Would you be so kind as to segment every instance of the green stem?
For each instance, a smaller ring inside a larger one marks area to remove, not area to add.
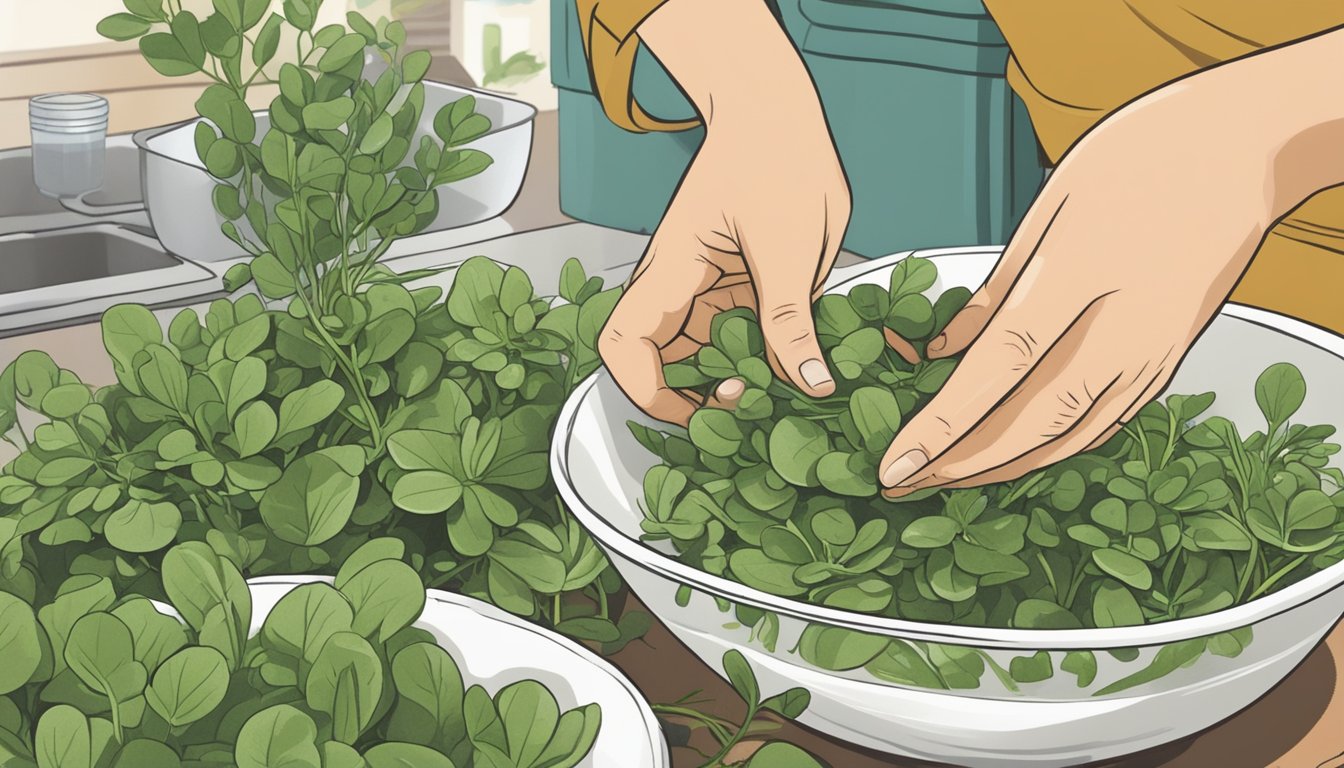
[[[758,711],[756,705],[750,705],[741,725],[722,745],[719,751],[709,759],[704,768],[718,768],[722,765],[723,758],[744,738],[748,735],[752,723]]]
[[[557,592],[553,595],[552,614],[552,623],[557,626],[562,622],[562,607],[561,594]]]
[[[684,718],[700,724],[710,731],[717,743],[722,744],[733,736],[724,725],[724,721],[691,708],[676,705],[662,704],[654,704],[650,707],[655,713]]]
[[[1241,603],[1251,580],[1251,576],[1256,569],[1259,552],[1260,549],[1258,540],[1254,535],[1250,535],[1251,549],[1245,566],[1239,579],[1236,600],[1237,605]]]
[[[1266,593],[1281,579],[1301,565],[1307,558],[1307,554],[1302,554],[1277,571],[1257,587],[1251,594],[1249,599],[1253,600]]]
[[[1042,567],[1053,592],[1055,593],[1056,599],[1062,601],[1064,597],[1059,588],[1052,569],[1046,560],[1043,553],[1039,549],[1036,553],[1036,558]]]
[[[304,305],[311,325],[331,351],[336,361],[349,380],[358,401],[368,423],[368,429],[373,440],[375,449],[379,452],[383,449],[384,440],[377,413],[366,390],[363,380],[354,364],[345,354],[343,349],[327,331],[313,310],[313,305],[305,291],[300,288],[296,295]]]
[[[1177,427],[1175,414],[1173,410],[1168,409],[1168,436],[1159,467],[1165,467],[1170,460],[1175,448]]]

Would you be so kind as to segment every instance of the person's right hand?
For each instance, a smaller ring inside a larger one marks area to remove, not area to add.
[[[743,306],[757,311],[769,360],[777,375],[811,396],[828,396],[836,388],[815,336],[811,305],[837,256],[850,213],[850,193],[814,89],[794,51],[763,4],[755,0],[673,0],[640,27],[644,39],[696,102],[706,123],[706,137],[599,340],[599,352],[619,386],[636,405],[656,419],[685,425],[700,404],[692,394],[668,388],[662,366],[693,354],[708,341],[712,318],[720,312]],[[755,47],[755,56],[777,49],[782,42],[791,61],[779,62],[770,82],[736,91],[725,80],[736,76],[725,70],[703,73],[714,80],[707,91],[695,87],[705,63],[702,47],[686,51],[683,25],[712,28],[727,23],[720,30],[752,28],[767,38]],[[741,383],[728,382],[717,392],[720,404],[728,404],[742,393]],[[706,23],[702,15],[708,12],[745,17]],[[716,3],[712,11],[697,6]]]

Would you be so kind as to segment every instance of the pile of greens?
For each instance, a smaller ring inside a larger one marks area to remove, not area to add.
[[[25,352],[0,374],[0,429],[25,448],[0,474],[0,588],[37,605],[49,602],[68,574],[108,578],[118,591],[162,599],[159,574],[165,550],[176,542],[204,542],[247,574],[331,573],[369,539],[392,536],[408,543],[408,562],[434,586],[445,586],[597,642],[617,644],[643,633],[647,618],[612,615],[607,597],[621,586],[598,549],[561,507],[546,466],[549,432],[572,385],[596,366],[595,337],[614,299],[572,261],[564,270],[562,307],[536,297],[524,273],[475,258],[462,266],[445,301],[437,288],[408,289],[392,282],[373,285],[350,301],[367,402],[336,374],[335,354],[316,339],[306,318],[266,308],[254,297],[215,301],[204,319],[184,309],[163,333],[156,317],[140,305],[123,305],[106,312],[101,326],[119,383],[92,390],[42,352]],[[20,406],[47,417],[28,438],[14,420]]]
[[[648,540],[670,542],[679,557],[697,567],[767,592],[835,608],[912,620],[977,626],[1054,629],[1137,625],[1205,614],[1251,600],[1338,562],[1344,554],[1344,478],[1326,463],[1340,447],[1327,442],[1333,427],[1290,424],[1307,391],[1298,369],[1284,363],[1269,367],[1256,383],[1255,395],[1267,425],[1246,437],[1225,417],[1200,418],[1214,401],[1213,395],[1174,396],[1148,406],[1105,446],[1009,483],[966,490],[920,492],[894,503],[877,496],[876,465],[902,423],[937,391],[956,365],[954,359],[908,363],[883,343],[884,326],[921,345],[938,333],[969,295],[962,289],[949,290],[932,303],[923,294],[937,279],[931,261],[909,258],[894,270],[889,287],[860,285],[847,296],[827,295],[816,305],[817,333],[839,381],[834,396],[812,400],[774,377],[764,359],[761,332],[749,312],[740,309],[715,318],[711,346],[665,370],[670,384],[708,392],[725,378],[738,377],[749,385],[736,410],[701,409],[685,431],[631,427],[643,445],[664,460],[644,477],[643,528]],[[817,659],[827,652],[805,636],[802,652]]]
[[[322,0],[287,0],[278,15],[262,0],[214,0],[212,15],[201,20],[173,0],[126,0],[127,11],[104,20],[99,30],[114,39],[136,40],[149,63],[167,76],[198,74],[212,81],[198,101],[197,149],[219,182],[214,199],[227,233],[255,256],[231,272],[231,282],[261,293],[213,303],[203,317],[184,309],[166,327],[142,305],[121,305],[104,314],[101,330],[118,383],[94,391],[38,350],[22,355],[0,374],[0,434],[23,450],[0,476],[0,588],[42,605],[68,573],[108,577],[118,590],[160,598],[158,572],[164,551],[175,542],[204,541],[248,575],[334,572],[348,555],[370,538],[392,535],[409,543],[408,561],[434,587],[454,588],[613,651],[648,628],[647,615],[616,613],[610,597],[623,587],[595,545],[565,513],[547,470],[548,434],[570,389],[599,364],[594,340],[619,296],[572,261],[564,266],[558,300],[538,298],[526,273],[475,258],[458,267],[449,294],[423,283],[448,269],[395,273],[378,261],[393,242],[427,227],[437,212],[436,188],[482,171],[491,159],[467,144],[491,128],[468,95],[433,116],[433,135],[419,136],[429,54],[404,51],[405,29],[350,13],[347,24],[313,29]],[[246,104],[250,87],[278,84],[264,133]],[[30,437],[17,423],[23,409],[46,418]],[[374,79],[366,54],[389,62]]]
[[[236,565],[200,542],[179,544],[163,560],[162,581],[177,617],[139,595],[118,595],[109,579],[90,575],[70,576],[53,601],[37,610],[12,595],[0,594],[5,633],[6,670],[0,688],[11,695],[0,700],[0,759],[13,768],[169,768],[173,766],[290,766],[294,768],[364,768],[482,766],[529,768],[567,768],[578,763],[592,748],[602,717],[596,703],[561,712],[552,694],[537,681],[525,680],[502,687],[492,696],[479,685],[465,686],[457,664],[428,631],[413,626],[425,605],[426,592],[396,539],[377,539],[354,551],[331,584],[313,582],[289,590],[268,613],[257,636],[249,637],[253,597]]]

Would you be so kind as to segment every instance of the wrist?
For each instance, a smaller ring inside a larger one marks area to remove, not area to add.
[[[816,90],[796,49],[762,0],[668,0],[637,28],[640,38],[686,94],[709,129],[791,125],[820,125],[824,128],[824,119]]]
[[[1338,63],[1344,59],[1344,30],[1338,30],[1259,54],[1228,65],[1219,85],[1229,133],[1243,135],[1249,143],[1247,151],[1259,153],[1266,160],[1265,191],[1269,218],[1277,221],[1318,191],[1344,182],[1344,68]]]

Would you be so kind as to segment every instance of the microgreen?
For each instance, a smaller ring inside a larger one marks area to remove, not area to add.
[[[602,719],[596,703],[562,712],[552,694],[537,680],[521,680],[489,693],[479,685],[465,685],[456,659],[416,625],[426,594],[412,567],[383,542],[373,541],[354,552],[338,584],[312,583],[293,588],[274,605],[255,637],[247,637],[252,613],[251,594],[235,564],[200,542],[180,544],[167,553],[162,574],[176,617],[137,595],[116,595],[106,577],[70,576],[56,600],[41,611],[40,628],[27,604],[6,612],[7,627],[41,644],[24,647],[11,640],[8,659],[35,669],[21,685],[22,696],[6,698],[0,729],[0,752],[6,765],[46,768],[139,768],[145,766],[497,766],[513,768],[568,768],[590,752]],[[378,596],[371,600],[369,582],[377,582]]]
[[[969,296],[964,290],[949,290],[933,301],[923,295],[938,276],[932,262],[915,258],[897,265],[888,287],[860,286],[848,295],[826,295],[815,305],[818,338],[838,377],[836,394],[812,400],[772,375],[764,361],[758,324],[749,309],[723,313],[712,323],[710,344],[692,358],[667,367],[667,375],[705,394],[729,376],[746,380],[748,394],[734,410],[700,411],[686,430],[631,427],[642,444],[663,460],[644,478],[645,539],[666,542],[684,561],[767,592],[835,608],[929,622],[1038,629],[1129,626],[1207,614],[1259,597],[1339,561],[1344,554],[1344,476],[1326,463],[1340,448],[1329,441],[1333,428],[1289,423],[1305,399],[1306,383],[1292,364],[1271,365],[1255,384],[1255,397],[1265,421],[1265,429],[1244,437],[1227,418],[1206,415],[1215,397],[1173,395],[1147,406],[1108,444],[1008,483],[972,489],[922,492],[893,503],[876,496],[876,465],[902,423],[923,406],[955,369],[955,360],[920,360],[912,365],[882,343],[883,329],[895,330],[920,345],[940,331]],[[964,649],[867,636],[817,625],[807,629],[796,651],[828,670],[863,667],[881,679],[934,688],[974,687],[991,659]],[[1055,675],[1050,655],[1017,656],[1000,677],[1023,685]],[[1128,685],[1182,666],[1187,658],[1168,650]],[[1096,662],[1071,654],[1062,669],[1090,682]],[[1219,649],[1231,652],[1250,640],[1218,636]]]

